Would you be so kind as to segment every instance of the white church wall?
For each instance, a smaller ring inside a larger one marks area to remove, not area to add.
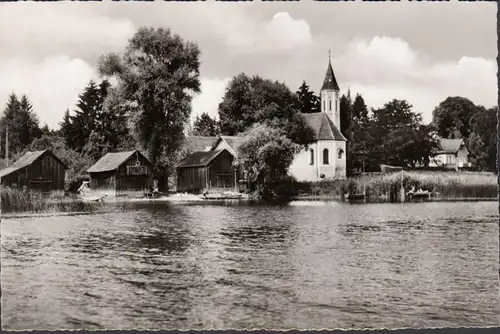
[[[318,161],[319,163],[318,154],[318,147],[317,143],[312,143],[314,144],[309,145],[309,148],[301,150],[295,157],[289,169],[289,174],[295,178],[300,181],[316,181],[318,178]],[[314,159],[311,165],[311,155],[310,150],[313,149],[313,155]]]

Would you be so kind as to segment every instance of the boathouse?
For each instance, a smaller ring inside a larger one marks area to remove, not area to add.
[[[38,191],[45,193],[52,193],[56,192],[64,193],[66,164],[49,150],[44,150],[40,151],[30,151],[26,153],[12,165],[0,171],[0,183],[4,186],[14,188],[25,188]]]
[[[228,149],[218,149],[216,150],[195,152],[189,155],[180,162],[176,167],[177,183],[177,192],[189,192],[198,193],[204,189],[211,191],[236,191],[238,175],[237,171],[232,165],[234,158],[233,154]]]
[[[142,153],[137,150],[131,151],[107,153],[91,167],[87,171],[90,177],[90,188],[92,192],[99,195],[116,196],[143,196],[145,191],[151,188],[153,184],[153,167],[151,163]]]

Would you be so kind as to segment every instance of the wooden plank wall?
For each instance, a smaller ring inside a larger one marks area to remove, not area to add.
[[[177,168],[177,191],[186,192],[199,192],[207,186],[206,180],[207,180],[207,167],[186,167],[184,168]]]
[[[151,164],[143,155],[136,152],[136,153],[127,160],[118,170],[116,176],[116,196],[142,196],[145,190],[149,189],[153,184],[153,167]],[[147,175],[127,175],[127,166],[135,166],[138,160],[139,164],[147,167]]]

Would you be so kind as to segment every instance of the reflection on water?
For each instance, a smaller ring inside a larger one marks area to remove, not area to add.
[[[466,203],[382,204],[353,205],[331,202],[295,202],[288,206],[274,207],[258,205],[162,205],[141,204],[122,211],[80,216],[12,219],[2,220],[2,295],[3,326],[7,329],[122,329],[279,328],[424,327],[498,325],[498,226],[497,203]]]

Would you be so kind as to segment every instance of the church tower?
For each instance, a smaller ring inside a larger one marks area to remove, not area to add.
[[[321,107],[321,111],[327,114],[336,126],[340,129],[340,119],[339,94],[340,90],[335,77],[331,63],[330,52],[329,53],[329,61],[328,66],[322,87],[320,91]]]

